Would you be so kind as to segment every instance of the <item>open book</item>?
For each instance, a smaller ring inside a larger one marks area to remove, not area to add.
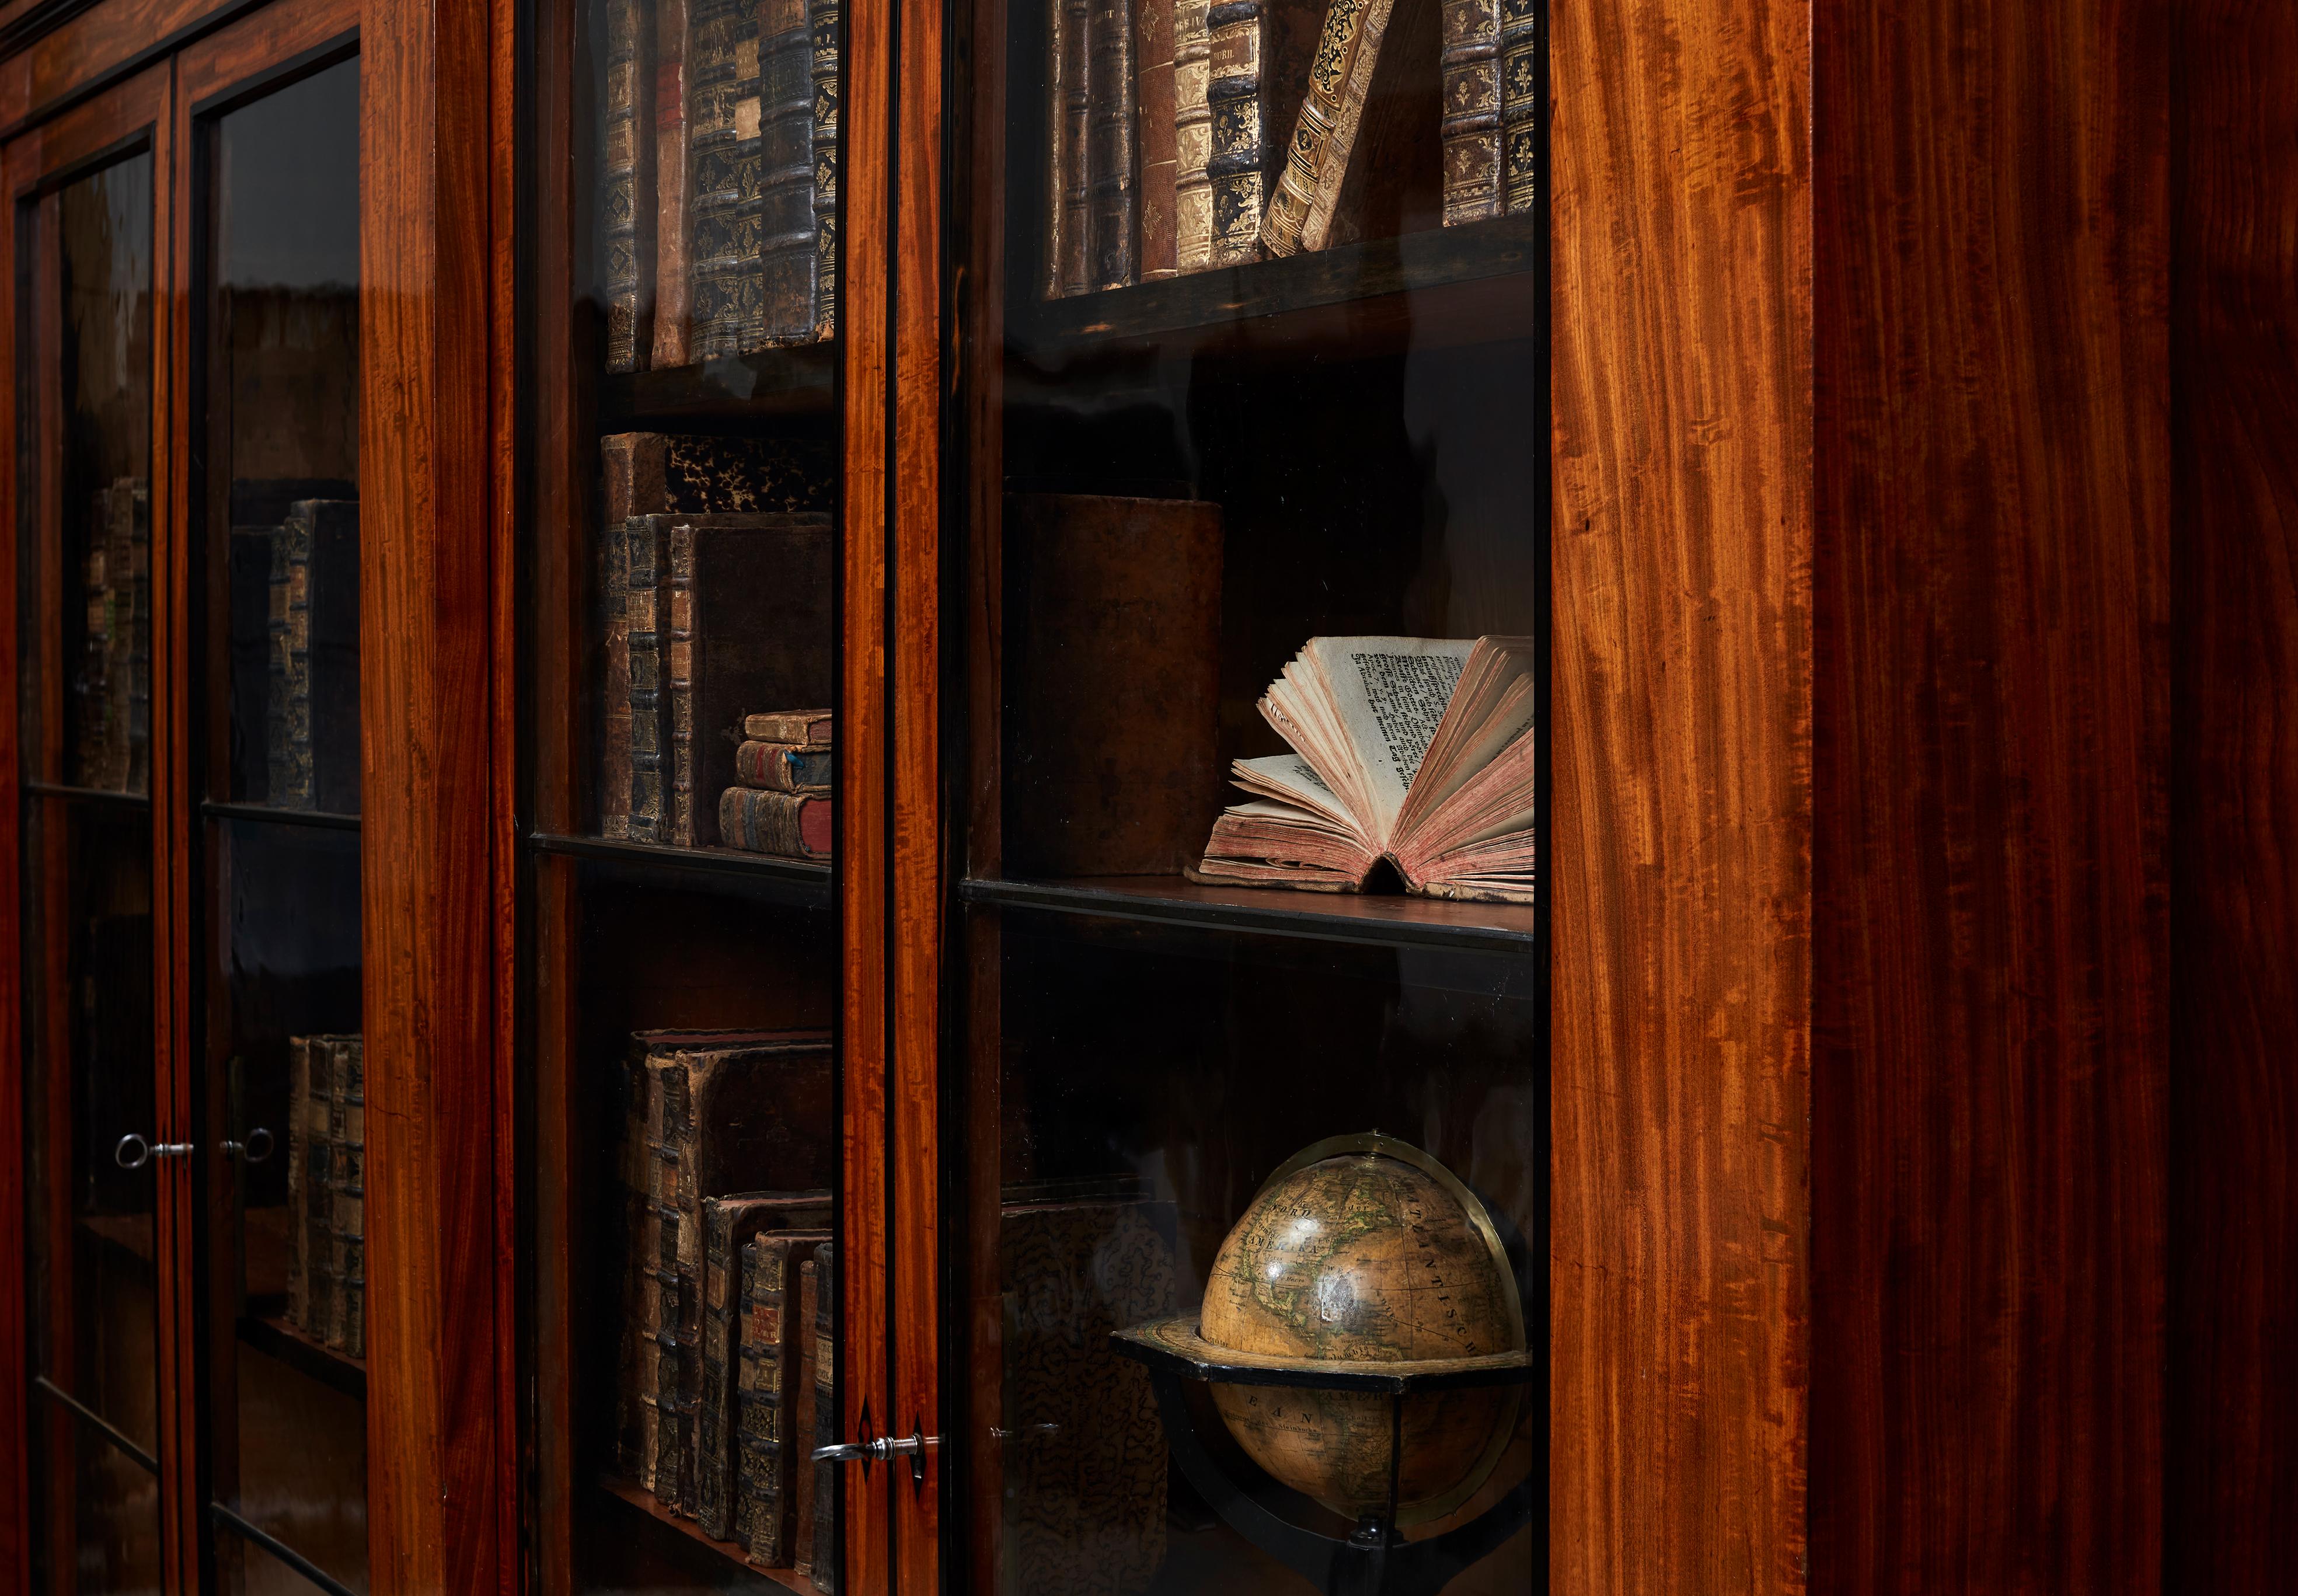
[[[1203,861],[1190,877],[1207,883],[1263,885],[1333,891],[1358,891],[1383,857],[1392,862],[1411,894],[1530,903],[1534,887],[1535,647],[1530,638],[1485,637],[1474,641],[1376,636],[1311,639],[1259,702],[1260,712],[1296,752],[1234,762],[1231,775],[1252,800],[1229,807],[1215,823]]]

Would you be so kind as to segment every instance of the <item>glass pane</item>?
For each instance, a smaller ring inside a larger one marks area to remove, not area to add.
[[[841,22],[836,0],[595,0],[580,7],[534,97],[537,137],[573,131],[573,185],[542,184],[541,236],[580,238],[572,252],[537,252],[530,289],[539,395],[529,567],[531,924],[522,1008],[531,1039],[538,1554],[544,1587],[587,1591],[834,1587],[839,1475],[806,1460],[816,1434],[836,1439],[839,955],[833,729],[838,676],[837,173]]]
[[[965,1449],[945,1505],[973,1584],[1011,1592],[1306,1592],[1364,1582],[1376,1555],[1413,1589],[1523,1592],[1544,1566],[1544,1288],[1547,1079],[1539,856],[1548,485],[1540,125],[1542,12],[1534,0],[1010,0],[952,58],[971,192],[946,207],[963,384],[946,434],[957,601],[991,620],[963,674],[972,812],[964,846],[963,980],[953,985],[948,1250],[971,1288],[954,1301],[946,1428]]]
[[[125,1137],[132,1162],[155,1134],[152,827],[149,811],[150,459],[153,162],[139,152],[28,203],[20,212],[20,416],[18,740],[25,779],[21,838],[28,1267],[31,1371],[151,1453],[158,1435],[155,1170],[117,1161]],[[157,1490],[149,1474],[59,1401],[34,1407],[32,1476],[39,1482],[37,1550],[47,1589],[145,1590],[157,1587]]]
[[[203,1181],[211,1269],[227,1271],[211,1338],[230,1354],[210,1359],[210,1470],[217,1501],[353,1589],[365,1589],[364,1055],[361,1037],[358,501],[359,64],[348,59],[223,114],[200,129],[214,256],[205,264],[204,470],[195,477],[203,617],[194,699],[204,711],[198,785],[209,796],[199,836],[208,907],[197,920],[208,973],[201,1001],[200,1098],[213,1144],[227,1148]],[[234,1591],[309,1588],[290,1566],[224,1532],[215,1542],[219,1583]]]

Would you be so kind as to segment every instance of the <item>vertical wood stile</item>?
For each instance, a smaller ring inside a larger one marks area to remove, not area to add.
[[[24,1149],[27,1131],[23,1061],[26,1050],[22,960],[21,790],[25,777],[19,715],[0,707],[0,1257],[17,1265],[12,1278],[21,1279],[25,1262],[21,1249],[29,1241]],[[20,1590],[31,1586],[30,1486],[34,1423],[30,1404],[29,1325],[35,1309],[23,1290],[0,1291],[0,1582]],[[0,504],[16,505],[21,484],[18,460],[18,316],[0,317]],[[18,608],[20,601],[15,523],[11,519],[8,553],[0,557],[0,665],[15,682],[21,666]],[[0,152],[0,262],[18,260],[17,205],[24,140]]]

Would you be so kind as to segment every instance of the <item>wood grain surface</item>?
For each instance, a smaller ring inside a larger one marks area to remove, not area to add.
[[[2211,0],[2177,12],[2170,145],[2172,471],[2178,518],[2172,547],[2170,1150],[2166,1589],[2181,1596],[2273,1591],[2298,1567],[2298,1383],[2290,1370],[2298,1329],[2298,10]]]
[[[509,7],[378,0],[362,12],[361,200],[363,891],[367,1056],[370,1549],[376,1590],[509,1591],[517,1578],[508,1291],[512,1253],[500,1158],[509,1157],[499,1025],[498,740],[507,740],[488,641],[500,615],[493,589],[507,476],[495,435],[511,325],[493,239],[509,218],[499,205]]]
[[[2142,1592],[2159,1581],[2164,1187],[2168,517],[2164,8],[2111,0],[1856,6],[1831,0],[1814,12],[1815,134],[1816,626],[1812,1225],[1812,1588],[1830,1592]]]
[[[1804,1553],[1805,1192],[1809,863],[1810,235],[1806,10],[1763,2],[1728,8],[1691,0],[1564,0],[1551,12],[1552,199],[1552,1165],[1550,1583],[1568,1592],[1788,1591],[1801,1584]]]
[[[104,0],[83,10],[58,11],[54,27],[23,40],[0,60],[0,132],[12,132],[27,121],[49,115],[73,100],[104,87],[166,55],[169,49],[250,8],[261,0]]]

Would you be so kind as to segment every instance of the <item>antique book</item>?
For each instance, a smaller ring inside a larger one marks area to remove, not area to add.
[[[657,506],[666,494],[664,478],[665,439],[659,434],[619,434],[602,437],[604,522],[599,565],[599,621],[606,681],[600,695],[599,820],[600,835],[618,839],[629,837],[632,788],[627,525],[630,517]]]
[[[818,1309],[813,1324],[814,1364],[813,1450],[838,1443],[843,1428],[837,1400],[835,1347],[840,1313],[834,1242],[819,1245],[814,1257]],[[828,1596],[835,1596],[841,1566],[839,1501],[840,1463],[823,1461],[813,1463],[813,1527],[809,1575],[817,1590]]]
[[[1476,221],[1501,213],[1501,102],[1500,64],[1500,0],[1442,0],[1443,48],[1441,59],[1442,103],[1442,219],[1446,227]]]
[[[363,1220],[364,1104],[363,1039],[358,1035],[327,1038],[332,1061],[328,1109],[333,1173],[329,1206],[329,1238],[334,1288],[326,1336],[327,1344],[353,1358],[364,1358],[364,1227]]]
[[[104,487],[91,493],[87,523],[87,545],[81,563],[82,633],[79,663],[72,674],[72,781],[83,787],[100,788],[106,786],[111,697],[107,684],[114,606],[110,582],[112,488]]]
[[[735,355],[744,348],[744,328],[761,314],[763,284],[757,268],[761,166],[759,54],[755,0],[690,0],[688,62],[689,211],[688,257],[690,360]]]
[[[228,555],[229,617],[230,724],[228,728],[229,796],[236,801],[260,805],[268,802],[269,753],[266,721],[270,671],[269,600],[272,527],[236,525],[231,528]]]
[[[1208,95],[1210,79],[1209,0],[1172,0],[1174,50],[1174,219],[1176,269],[1183,275],[1204,269],[1211,264],[1211,195],[1209,163],[1211,137],[1211,113]]]
[[[756,1566],[787,1568],[794,1562],[795,1480],[805,1446],[794,1426],[794,1380],[801,1361],[798,1352],[810,1328],[798,1315],[799,1272],[831,1233],[825,1228],[761,1234],[743,1250],[741,1269],[738,1443],[741,1502],[735,1537]]]
[[[815,323],[814,40],[806,0],[759,0],[761,167],[760,269],[762,280],[758,322],[746,330],[745,351],[812,340]]]
[[[649,1187],[652,1144],[660,1137],[658,1122],[650,1125],[645,1046],[637,1037],[617,1067],[616,1096],[620,1108],[616,1199],[620,1210],[621,1319],[618,1341],[613,1443],[616,1471],[651,1491],[651,1378],[646,1359],[659,1317],[655,1271],[659,1244],[658,1226],[653,1221]]]
[[[663,794],[667,806],[658,839],[683,848],[720,844],[720,796],[737,785],[734,765],[743,717],[757,704],[819,702],[833,693],[834,644],[831,598],[835,539],[829,517],[810,514],[655,517],[643,533],[633,522],[633,550],[649,543],[660,552],[650,570],[661,585],[652,609],[661,641],[662,693],[652,708],[659,718],[650,737],[640,724],[639,634],[633,623],[633,770],[649,745],[666,748]],[[635,616],[642,583],[634,560],[630,589]],[[640,836],[641,807],[634,785],[632,834]]]
[[[1205,501],[1016,493],[1006,500],[1005,846],[1007,869],[1025,876],[1177,875],[1192,862],[1223,793],[1215,740],[1219,694],[1222,534],[1219,506]]]
[[[1133,0],[1088,0],[1087,33],[1088,116],[1087,150],[1088,286],[1096,290],[1124,286],[1136,280],[1136,85],[1134,70]]]
[[[814,1551],[815,1471],[807,1455],[816,1443],[816,1401],[817,1341],[813,1330],[819,1313],[819,1266],[814,1256],[808,1256],[798,1267],[794,1318],[796,1366],[789,1375],[790,1488],[792,1495],[790,1542],[792,1567],[799,1574],[811,1573]]]
[[[1008,1187],[1001,1201],[1000,1272],[1005,1325],[1002,1426],[1010,1436],[1005,1475],[1004,1589],[1020,1596],[1131,1596],[1149,1587],[1165,1558],[1169,1455],[1146,1371],[1111,1351],[1112,1332],[1175,1311],[1175,1217],[1171,1203],[1147,1200],[1137,1182],[1112,1182],[1110,1195],[1072,1195],[1058,1188]]]
[[[305,1152],[302,1212],[290,1219],[303,1230],[305,1255],[304,1317],[295,1321],[295,1327],[312,1341],[324,1342],[336,1311],[336,1260],[332,1240],[333,1192],[335,1178],[335,1153],[331,1137],[331,1104],[335,1092],[335,1054],[329,1036],[290,1038],[290,1046],[303,1046],[308,1082],[305,1121],[300,1130]]]
[[[822,748],[831,747],[834,712],[828,709],[746,714],[742,723],[742,736],[748,740]]]
[[[814,338],[823,341],[835,336],[838,265],[838,148],[840,100],[840,5],[838,0],[809,0],[808,12],[812,38],[812,196],[815,244]]]
[[[90,497],[87,550],[83,566],[84,629],[79,668],[74,673],[73,779],[79,785],[108,790],[142,792],[148,789],[150,584],[148,492],[136,479],[122,478]]]
[[[716,828],[721,846],[741,850],[807,861],[827,860],[832,854],[834,832],[834,800],[827,792],[784,792],[730,785],[721,795]]]
[[[1534,0],[1500,0],[1500,94],[1503,206],[1510,213],[1530,211],[1536,205],[1538,185],[1538,123],[1541,87],[1541,51],[1538,32],[1538,7]]]
[[[626,520],[621,545],[626,571],[620,591],[624,613],[624,646],[627,686],[624,724],[630,785],[625,811],[626,834],[634,840],[658,844],[671,840],[671,766],[666,631],[669,622],[667,516],[638,514]]]
[[[1330,0],[1306,78],[1306,88],[1261,233],[1265,252],[1277,256],[1322,249],[1327,241],[1334,209],[1343,186],[1391,10],[1391,0]]]
[[[658,370],[689,363],[688,196],[690,177],[687,133],[689,0],[652,0],[652,121],[650,129],[653,198],[651,226],[653,309],[651,366]]]
[[[1212,117],[1208,161],[1211,195],[1211,264],[1219,268],[1260,259],[1260,226],[1264,208],[1264,159],[1261,97],[1264,37],[1262,0],[1219,0],[1208,10],[1210,62],[1207,96]]]
[[[268,803],[276,807],[356,815],[360,806],[359,630],[359,555],[357,505],[348,500],[315,500],[297,502],[276,533],[271,578],[271,629],[276,657],[269,684],[281,700],[267,707],[271,742]]]
[[[289,1099],[286,1120],[287,1255],[287,1319],[299,1328],[310,1324],[310,1235],[305,1224],[307,1170],[310,1161],[308,1130],[311,1076],[309,1059],[309,1038],[291,1037],[287,1039]]]
[[[748,1390],[742,1383],[751,1353],[748,1339],[752,1322],[747,1290],[750,1251],[763,1232],[789,1229],[793,1212],[826,1217],[831,1199],[826,1190],[801,1194],[758,1192],[702,1199],[704,1260],[700,1324],[701,1350],[700,1406],[697,1426],[698,1519],[705,1532],[716,1539],[748,1544],[747,1535],[737,1533],[736,1522],[748,1523],[747,1505],[737,1492],[737,1390]]]
[[[1135,41],[1134,45],[1138,176],[1137,281],[1150,281],[1176,276],[1175,187],[1177,178],[1174,21],[1175,0],[1134,0]]]
[[[737,748],[737,780],[742,786],[788,793],[828,790],[832,780],[832,753],[830,748],[760,740],[744,740]]]
[[[640,369],[651,345],[654,203],[652,178],[655,145],[649,20],[640,0],[605,0],[606,83],[601,123],[602,151],[599,215],[602,250],[600,282],[607,306],[607,369],[621,373]]]
[[[1089,51],[1091,0],[1049,0],[1049,200],[1048,297],[1085,293],[1091,281],[1089,142],[1091,121]]]
[[[1529,903],[1534,889],[1535,648],[1528,638],[1490,637],[1468,641],[1390,637],[1312,638],[1259,702],[1260,712],[1294,752],[1236,761],[1231,775],[1250,798],[1220,815],[1193,880],[1355,892],[1384,859],[1393,865],[1407,891],[1415,895]]]

